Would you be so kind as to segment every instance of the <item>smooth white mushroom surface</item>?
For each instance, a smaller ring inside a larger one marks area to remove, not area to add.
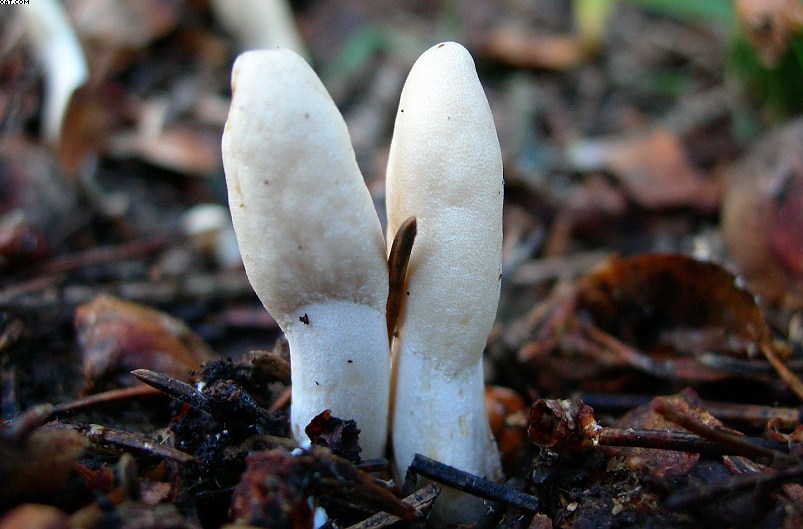
[[[301,57],[287,49],[248,51],[235,60],[232,75],[233,99],[221,144],[231,212],[244,265],[256,293],[287,336],[290,345],[292,388],[291,422],[293,435],[301,442],[309,442],[302,430],[315,415],[328,408],[335,416],[358,421],[363,457],[383,457],[387,427],[389,384],[389,350],[385,319],[388,282],[384,240],[380,223],[355,158],[344,120],[316,74]]]
[[[484,407],[482,353],[497,310],[501,280],[503,175],[501,153],[491,112],[469,51],[455,42],[437,44],[422,55],[414,65],[403,88],[390,150],[387,177],[388,241],[392,239],[401,223],[411,216],[416,216],[418,229],[407,272],[406,295],[394,344],[392,434],[397,470],[403,477],[416,452],[490,479],[501,479],[501,466]],[[485,510],[480,500],[445,490],[432,513],[448,523],[471,523]]]

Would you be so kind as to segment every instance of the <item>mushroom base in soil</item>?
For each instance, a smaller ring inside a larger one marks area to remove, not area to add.
[[[387,414],[389,397],[388,376],[377,376],[389,370],[388,347],[384,313],[368,306],[346,301],[330,301],[326,303],[310,304],[297,309],[298,318],[285,329],[290,349],[292,389],[291,425],[293,436],[303,444],[310,443],[303,430],[313,418],[328,408],[336,417],[355,420],[360,431],[360,443],[363,454],[383,454],[387,433]]]
[[[464,369],[457,377],[445,373],[436,366],[429,355],[404,354],[398,355],[394,366],[396,395],[405,395],[411,400],[402,407],[395,407],[392,413],[394,455],[397,468],[401,473],[409,467],[416,452],[462,470],[496,481],[503,478],[497,446],[489,427],[485,405],[482,360],[473,368]],[[483,499],[444,487],[429,517],[435,522],[470,524],[482,519],[488,510]]]

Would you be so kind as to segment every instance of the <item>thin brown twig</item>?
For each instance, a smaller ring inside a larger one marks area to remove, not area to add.
[[[662,430],[607,427],[600,426],[594,417],[592,408],[578,401],[539,399],[531,407],[528,434],[532,442],[539,446],[550,448],[575,445],[589,440],[600,446],[645,448],[678,451],[714,455],[741,455],[749,457],[764,456],[774,457],[775,452],[762,439],[740,438],[738,443],[724,443],[713,441],[694,433]],[[785,446],[779,445],[779,450],[784,450]]]
[[[146,384],[155,388],[173,398],[200,410],[211,413],[213,411],[213,407],[209,399],[202,393],[192,386],[184,382],[175,379],[167,375],[149,370],[145,369],[138,369],[131,372],[133,375]]]
[[[259,350],[255,350],[250,353],[250,360],[253,365],[263,371],[270,376],[285,384],[290,384],[291,379],[290,377],[291,371],[289,362],[277,354],[270,351]]]
[[[702,407],[709,413],[720,420],[751,424],[757,426],[763,426],[768,420],[778,420],[780,426],[790,429],[803,422],[803,408],[781,407],[703,400]],[[617,411],[625,411],[648,403],[655,397],[651,395],[628,394],[591,393],[581,393],[576,398],[595,409],[603,409]]]
[[[171,447],[165,446],[139,435],[122,431],[96,424],[54,424],[49,428],[72,430],[82,435],[93,444],[99,446],[108,446],[124,450],[132,450],[142,453],[154,455],[184,463],[197,462],[196,457]]]
[[[735,476],[707,486],[690,488],[674,494],[667,499],[665,504],[672,509],[687,508],[696,504],[706,503],[728,494],[739,493],[747,493],[758,489],[763,490],[769,490],[785,483],[803,480],[803,465],[798,465],[777,471],[770,469],[752,474]]]
[[[402,499],[402,502],[413,507],[418,511],[424,513],[429,509],[440,492],[440,487],[431,483],[412,494]],[[362,521],[347,528],[348,529],[386,529],[393,526],[402,520],[398,517],[384,512],[380,512]]]
[[[787,368],[787,366],[780,360],[772,349],[771,345],[766,343],[761,345],[761,350],[767,360],[775,370],[778,375],[798,398],[803,402],[803,382],[797,375]]]
[[[665,398],[657,398],[653,403],[653,410],[668,420],[702,437],[721,445],[735,454],[737,453],[752,458],[768,458],[772,461],[789,461],[791,456],[775,450],[753,444],[743,436],[736,435],[720,429],[715,428],[703,423],[673,406]]]
[[[646,430],[627,428],[602,427],[597,434],[596,440],[600,445],[615,447],[630,447],[660,449],[696,453],[707,455],[741,455],[749,457],[756,454],[754,448],[764,448],[749,442],[748,445],[752,448],[748,449],[741,446],[727,446],[707,440],[701,436],[684,432],[657,430]]]
[[[56,257],[35,267],[34,272],[38,274],[50,274],[67,272],[77,269],[121,260],[153,253],[163,248],[168,242],[168,238],[161,236],[157,236],[140,240],[136,240],[118,245],[93,248],[85,251]]]
[[[64,413],[72,412],[96,406],[96,405],[134,398],[161,396],[165,394],[156,388],[144,384],[131,387],[111,390],[104,392],[95,394],[70,402],[55,405],[50,412],[50,416],[54,417]]]
[[[584,330],[588,337],[617,355],[620,360],[625,364],[648,374],[663,378],[669,378],[672,374],[672,370],[669,364],[657,362],[640,351],[623,343],[593,324],[584,326]]]

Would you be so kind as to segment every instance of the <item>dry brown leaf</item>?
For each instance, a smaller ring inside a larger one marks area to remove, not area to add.
[[[112,84],[98,86],[85,86],[78,89],[73,95],[64,117],[58,151],[58,156],[61,167],[67,175],[74,177],[91,156],[103,154],[109,136],[117,126],[122,124],[126,107],[123,93]]]
[[[580,40],[574,37],[551,35],[541,35],[514,25],[508,25],[496,28],[488,33],[480,51],[486,58],[518,68],[557,70],[565,70],[580,64],[586,57],[586,52]]]
[[[354,420],[345,420],[331,415],[331,410],[327,409],[314,417],[304,430],[312,445],[328,448],[334,454],[355,463],[359,463],[361,459],[359,455],[362,449],[359,445],[359,436],[360,430]]]
[[[734,277],[718,265],[675,254],[646,254],[628,259],[615,259],[585,278],[578,286],[576,294],[577,310],[587,310],[597,326],[626,342],[648,351],[659,343],[662,333],[675,330],[707,329],[715,336],[720,336],[719,351],[734,352],[740,349],[744,353],[749,346],[756,346],[769,335],[762,315],[751,293],[739,287]],[[717,349],[715,343],[707,343],[708,347]]]
[[[135,379],[128,374],[134,369],[147,369],[165,374],[183,381],[188,381],[190,370],[199,370],[202,363],[212,357],[212,350],[185,323],[157,310],[106,295],[100,295],[90,302],[77,308],[75,315],[75,324],[78,340],[82,350],[83,366],[87,388],[99,387],[107,378],[122,374],[126,383],[133,383]]]
[[[688,206],[714,212],[720,201],[720,190],[718,182],[708,178],[692,165],[677,135],[669,130],[658,128],[649,133],[639,135],[608,145],[603,158],[607,167],[622,183],[631,197],[640,205],[649,209],[657,209]]]

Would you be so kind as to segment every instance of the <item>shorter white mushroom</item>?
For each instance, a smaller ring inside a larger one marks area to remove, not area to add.
[[[296,53],[282,49],[245,52],[235,62],[232,75],[233,98],[222,142],[230,209],[242,257],[250,281],[260,299],[285,332],[290,346],[292,387],[291,428],[296,440],[309,443],[303,430],[310,420],[325,409],[344,419],[354,419],[361,430],[360,441],[364,458],[384,457],[389,393],[389,350],[385,316],[388,282],[384,238],[372,201],[359,170],[343,118],[313,70]]]
[[[394,344],[392,434],[397,470],[403,477],[416,452],[475,474],[497,480],[501,478],[501,464],[485,411],[482,353],[497,310],[501,277],[503,179],[501,154],[492,115],[470,55],[461,45],[447,41],[428,50],[416,61],[403,88],[390,150],[387,177],[388,241],[392,239],[402,223],[413,215],[417,221],[417,235],[408,266],[406,296]],[[480,519],[485,508],[480,500],[447,489],[437,501],[432,515],[444,523],[471,523]]]

